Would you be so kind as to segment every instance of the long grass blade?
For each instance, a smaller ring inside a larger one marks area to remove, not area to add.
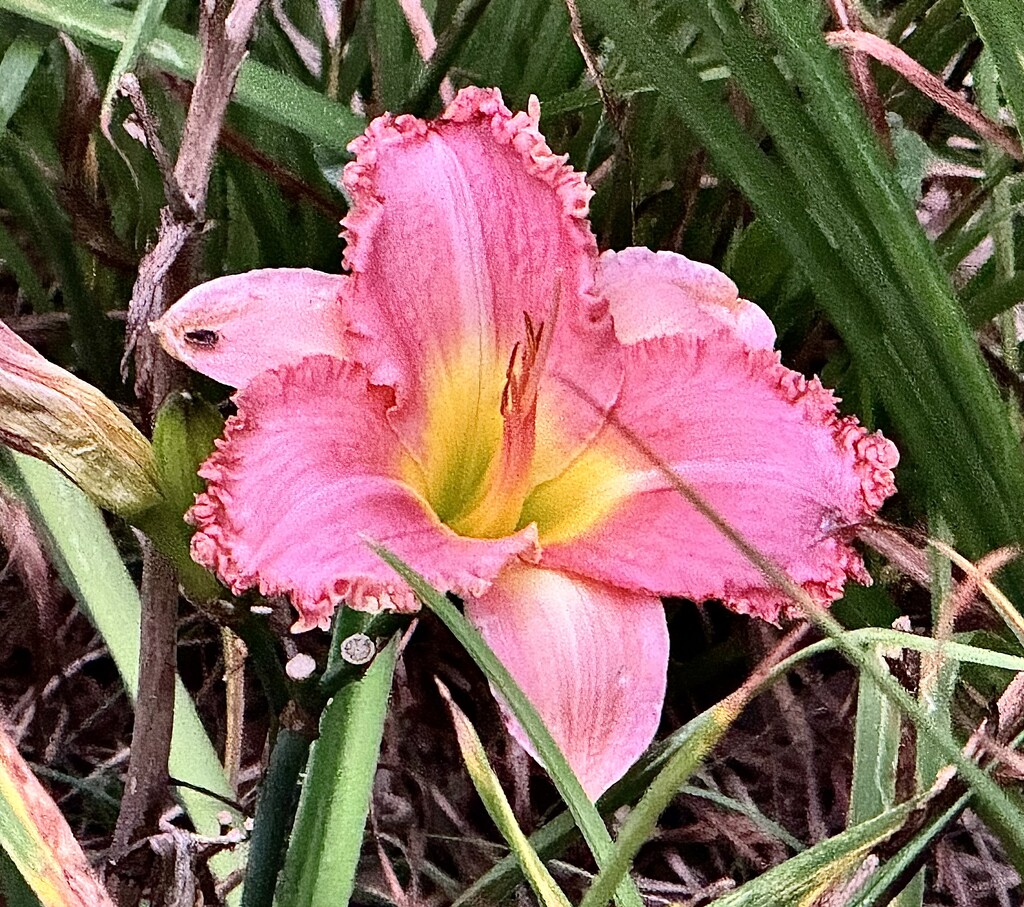
[[[140,598],[99,511],[78,488],[45,463],[4,449],[0,449],[0,477],[29,507],[36,525],[47,541],[55,565],[63,581],[102,636],[129,693],[134,696],[138,680],[141,608]],[[221,830],[220,813],[236,798],[187,691],[179,679],[175,688],[174,725],[169,763],[170,776],[189,785],[177,788],[177,793],[199,833],[217,836]],[[241,865],[241,848],[221,854],[213,865],[226,873]]]
[[[343,154],[348,143],[363,130],[365,123],[345,106],[322,95],[293,78],[248,58],[240,70],[234,96],[236,102],[273,122],[297,131],[311,141]],[[132,18],[130,12],[96,0],[65,0],[57,5],[43,0],[0,0],[0,8],[67,33],[75,39],[117,51],[128,42]],[[199,66],[199,45],[197,39],[171,28],[162,25],[144,49],[144,57],[165,71],[186,79],[194,79]]]
[[[344,686],[328,706],[321,719],[319,739],[313,745],[277,903],[291,907],[336,907],[347,904],[352,894],[379,755],[388,700],[398,656],[398,639],[394,639],[379,652],[363,677]]]
[[[493,821],[512,850],[522,869],[524,875],[543,907],[570,907],[569,901],[535,851],[518,823],[476,731],[469,719],[453,701],[447,688],[437,679],[437,684],[452,716],[462,757],[475,788]]]

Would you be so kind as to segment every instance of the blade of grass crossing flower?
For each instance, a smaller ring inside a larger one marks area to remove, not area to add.
[[[127,690],[134,696],[138,680],[141,604],[137,592],[99,511],[76,487],[55,470],[40,461],[0,448],[0,478],[29,505],[35,524],[47,540],[53,560],[62,580],[104,639]],[[177,794],[199,833],[213,835],[221,833],[220,813],[225,809],[225,803],[203,792],[208,791],[230,802],[236,798],[189,695],[180,680],[176,684],[174,708],[175,715],[169,766],[170,775],[197,788],[178,787]],[[214,857],[214,868],[226,874],[241,865],[241,847]]]
[[[235,88],[234,101],[274,122],[292,129],[314,142],[344,154],[348,143],[363,131],[366,123],[345,106],[326,97],[293,78],[248,58],[243,64]],[[0,0],[0,8],[67,33],[74,39],[118,51],[127,42],[132,19],[131,13],[98,0],[64,0],[59,5],[43,0]],[[162,24],[145,47],[144,56],[161,69],[179,77],[194,80],[199,64],[199,43],[192,37]]]
[[[578,780],[536,710],[478,632],[449,600],[403,562],[385,548],[373,545],[375,552],[406,581],[417,596],[445,625],[476,663],[490,683],[498,690],[512,713],[527,735],[581,832],[599,868],[605,866],[611,857],[613,846],[609,833],[600,814],[583,790]],[[616,891],[616,900],[620,907],[641,907],[642,902],[635,884],[627,876]]]
[[[475,788],[493,821],[512,850],[527,880],[543,907],[570,907],[569,901],[533,848],[518,824],[513,811],[490,764],[478,735],[469,719],[454,702],[447,687],[435,678],[438,688],[451,713],[461,754]]]
[[[1003,526],[996,535],[985,524],[993,500],[1018,500],[1024,491],[1019,481],[1020,451],[1010,423],[952,295],[948,281],[851,89],[838,54],[828,48],[820,35],[818,5],[798,0],[761,0],[760,7],[807,102],[803,125],[785,116],[786,110],[802,110],[791,90],[782,84],[763,44],[724,2],[712,0],[728,30],[725,37],[734,68],[743,62],[744,54],[760,53],[760,66],[735,69],[747,95],[771,128],[781,151],[796,172],[806,173],[813,196],[827,198],[831,206],[817,216],[822,230],[839,240],[836,252],[851,269],[861,267],[855,260],[859,256],[879,273],[880,280],[864,285],[866,306],[882,336],[903,338],[897,349],[880,357],[859,355],[859,365],[875,379],[888,409],[903,428],[912,455],[933,474],[932,491],[950,513],[959,540],[978,554],[1024,533],[1019,514],[1007,507],[1001,517]],[[919,421],[892,391],[911,392],[906,375],[927,373],[960,414],[954,424],[932,417],[924,428],[936,444],[940,436],[950,456],[942,457],[909,430],[909,420]],[[978,445],[992,472],[973,493],[978,498],[949,493],[960,463],[971,462],[967,448]],[[856,353],[865,324],[850,325],[850,312],[840,312],[819,293],[822,302]],[[817,163],[825,154],[837,164],[844,180],[829,187],[826,167]],[[840,218],[859,225],[845,236]],[[998,490],[991,485],[1007,482],[1015,487]]]
[[[352,895],[378,760],[389,696],[398,655],[398,640],[396,636],[377,655],[363,677],[344,686],[324,711],[320,724],[320,736],[313,746],[285,868],[278,903],[292,907],[336,907],[347,904]]]
[[[993,55],[1004,95],[1020,131],[1024,130],[1024,54],[1022,50],[1020,34],[1021,24],[1024,20],[1024,0],[964,0],[964,6],[971,17],[986,47]]]
[[[766,872],[732,892],[712,902],[713,907],[777,907],[782,904],[798,907],[810,907],[823,895],[846,884],[874,849],[902,827],[915,809],[923,803],[925,798],[916,798],[822,842]]]
[[[121,77],[134,68],[140,55],[159,28],[168,0],[141,0],[134,11],[123,42],[118,52],[102,99],[100,117],[103,130],[109,136],[109,129],[115,97],[119,89]]]
[[[623,824],[617,837],[612,855],[605,866],[601,867],[597,876],[581,902],[580,907],[602,907],[607,904],[620,880],[625,877],[638,851],[654,832],[659,817],[742,710],[751,693],[743,688],[703,714],[701,723],[685,744],[675,751],[665,766],[650,783],[639,802]]]
[[[39,42],[27,36],[18,36],[11,42],[0,61],[0,132],[6,129],[8,122],[20,103],[23,92],[40,58],[43,48]]]
[[[991,829],[1000,839],[1010,860],[1018,871],[1024,871],[1024,809],[962,749],[960,742],[945,728],[932,721],[920,703],[885,670],[880,668],[864,649],[851,644],[843,627],[828,611],[823,609],[772,559],[765,555],[739,532],[705,499],[701,493],[683,478],[636,433],[622,424],[613,412],[608,415],[608,422],[638,454],[642,455],[700,515],[708,521],[774,585],[786,594],[808,620],[833,641],[838,651],[864,674],[868,674],[879,687],[912,721],[918,733],[928,737],[948,764],[953,766],[977,798],[977,809]],[[577,388],[582,400],[590,403],[589,398]]]
[[[92,873],[85,855],[56,804],[32,773],[7,733],[0,728],[0,845],[43,907],[113,907],[113,903]]]
[[[896,775],[900,744],[901,715],[898,709],[867,673],[859,674],[854,743],[853,775],[847,826],[852,827],[881,814],[895,803]],[[888,670],[880,650],[876,648],[868,653],[868,657],[874,657],[882,670]]]

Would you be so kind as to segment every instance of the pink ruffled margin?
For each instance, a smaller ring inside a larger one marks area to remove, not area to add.
[[[267,418],[264,408],[266,400],[284,401],[295,386],[329,381],[333,373],[365,372],[358,364],[318,356],[262,373],[251,385],[234,395],[240,411],[227,421],[222,437],[215,441],[216,449],[198,471],[208,484],[185,518],[198,529],[191,539],[192,559],[216,573],[235,595],[255,587],[265,596],[288,596],[299,615],[292,632],[329,628],[332,615],[341,603],[373,613],[383,610],[411,613],[421,608],[412,590],[396,576],[392,582],[354,571],[354,575],[338,579],[322,588],[303,588],[296,576],[271,580],[252,557],[238,557],[234,547],[242,533],[234,523],[231,481],[249,468],[244,459],[246,435],[255,429],[250,419],[259,419],[259,431],[273,433],[274,429],[263,424]],[[464,540],[438,523],[438,532],[463,546],[437,562],[442,569],[413,564],[431,584],[465,596],[483,596],[502,566],[517,558],[533,564],[541,557],[535,528],[529,527],[503,539],[469,543],[481,547],[477,554],[467,554]],[[392,389],[367,383],[364,391],[375,409],[384,412],[394,403]],[[368,546],[373,542],[388,540],[364,538],[360,542]],[[381,574],[394,574],[381,562]],[[367,443],[380,443],[379,439],[368,439]]]
[[[265,597],[287,596],[298,615],[291,632],[303,632],[316,628],[329,630],[334,612],[344,602],[357,609],[375,613],[388,608],[401,613],[414,613],[421,608],[411,589],[402,582],[382,584],[372,579],[340,580],[329,590],[318,596],[305,594],[292,583],[271,583],[261,576],[258,570],[245,568],[234,554],[230,538],[232,498],[223,484],[226,478],[241,469],[242,465],[232,446],[233,439],[246,429],[246,417],[241,412],[227,420],[223,435],[215,441],[215,451],[199,469],[198,475],[207,481],[207,490],[196,497],[194,505],[186,514],[186,521],[198,529],[191,539],[190,550],[193,560],[215,573],[236,596],[255,587]],[[389,393],[387,388],[372,388],[377,393]]]
[[[348,271],[358,272],[364,267],[367,253],[360,241],[360,236],[372,233],[382,205],[376,189],[377,161],[380,151],[393,144],[400,144],[409,138],[443,130],[447,123],[464,124],[476,120],[488,124],[498,144],[515,148],[529,174],[548,183],[557,193],[566,216],[579,225],[576,234],[580,247],[597,258],[596,242],[588,224],[589,202],[594,193],[585,180],[585,174],[574,170],[568,163],[568,154],[558,155],[551,150],[539,129],[540,107],[538,99],[531,95],[527,110],[514,113],[505,106],[499,88],[468,87],[461,90],[438,120],[426,121],[407,114],[396,116],[385,114],[373,120],[364,133],[350,143],[347,149],[357,157],[344,168],[342,182],[352,201],[349,213],[342,222],[342,238],[347,241],[342,263]]]
[[[898,465],[899,455],[896,446],[879,432],[870,432],[853,416],[841,416],[836,408],[840,400],[815,377],[810,379],[784,366],[779,351],[751,350],[747,354],[748,375],[775,386],[780,397],[800,408],[807,418],[830,428],[838,450],[853,460],[853,468],[860,480],[860,517],[869,520],[896,489],[892,470]],[[802,582],[801,587],[818,606],[827,607],[843,596],[846,580],[851,579],[868,587],[873,583],[860,555],[846,539],[856,531],[856,523],[834,528],[836,536],[829,539],[825,547],[831,550],[831,560],[823,558],[823,566],[832,565],[828,578]],[[782,617],[802,617],[802,610],[781,591],[773,588],[730,589],[727,583],[723,604],[738,613],[756,616],[776,625]]]

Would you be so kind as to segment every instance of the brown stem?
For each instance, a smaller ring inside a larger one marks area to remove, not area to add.
[[[846,55],[846,63],[856,92],[875,130],[890,153],[893,151],[884,106],[870,70],[869,57],[863,51],[852,49]],[[842,30],[861,30],[861,23],[856,10],[850,9],[847,0],[830,0],[830,5],[836,20]]]
[[[183,382],[181,368],[159,349],[147,326],[190,285],[206,210],[207,192],[221,126],[261,0],[203,0],[200,24],[201,62],[186,117],[179,153],[172,172],[165,156],[158,155],[166,192],[157,241],[141,262],[128,314],[127,360],[135,353],[136,391],[151,422],[166,393]],[[114,853],[125,852],[144,834],[155,831],[168,786],[167,766],[173,721],[178,583],[173,570],[148,542],[144,544],[141,647],[139,691],[128,778],[115,832]],[[151,138],[157,136],[152,119],[138,91],[132,100]]]
[[[193,281],[191,264],[197,239],[203,231],[209,181],[223,121],[261,0],[205,0],[200,21],[201,60],[184,125],[179,154],[172,173],[164,173],[165,183],[172,180],[174,189],[168,192],[167,204],[162,211],[158,241],[142,261],[129,310],[126,352],[121,369],[126,370],[133,351],[136,371],[135,389],[144,404],[149,403],[151,417],[163,396],[174,385],[173,368],[147,328]]]
[[[155,830],[166,800],[168,787],[168,761],[173,723],[176,668],[177,580],[171,565],[146,541],[143,546],[144,560],[141,592],[143,604],[141,627],[139,683],[127,779],[115,830],[111,852],[114,862],[127,853],[133,844],[149,830]],[[134,902],[134,887],[129,879],[111,880],[111,887],[120,903]]]
[[[1019,140],[1008,131],[988,117],[949,88],[940,78],[929,71],[904,51],[875,35],[865,31],[841,30],[826,34],[826,40],[833,46],[853,49],[866,54],[898,73],[912,85],[974,131],[984,139],[994,144],[1017,161],[1024,161],[1024,151]]]

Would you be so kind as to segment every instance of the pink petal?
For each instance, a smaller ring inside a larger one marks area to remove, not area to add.
[[[198,531],[192,541],[193,558],[212,569],[237,594],[256,585],[265,595],[288,594],[299,613],[298,630],[326,624],[341,599],[360,609],[415,609],[412,593],[367,545],[367,539],[383,544],[440,588],[480,595],[506,563],[517,556],[536,557],[536,533],[527,529],[512,537],[485,541],[459,537],[442,524],[404,479],[412,468],[385,417],[394,392],[370,384],[362,367],[320,354],[260,375],[235,397],[239,413],[230,419],[218,449],[199,472],[210,483],[189,514]]]
[[[262,371],[317,353],[341,355],[344,333],[339,301],[346,278],[309,269],[263,269],[214,279],[189,291],[152,326],[166,352],[195,370],[231,387],[242,387]]]
[[[729,328],[745,344],[754,348],[774,349],[776,331],[767,315],[754,303],[739,299],[736,286],[726,275],[711,266],[668,251],[654,252],[644,247],[632,247],[619,252],[607,251],[601,256],[596,279],[598,292],[608,299],[615,324],[616,335],[622,343],[631,344],[641,340],[681,333],[703,336],[723,327]]]
[[[595,800],[632,765],[653,740],[659,723],[666,686],[669,640],[663,606],[656,596],[631,593],[550,570],[520,565],[507,568],[483,597],[465,599],[466,613],[541,715],[590,797]],[[522,728],[509,716],[509,731],[536,758]]]
[[[846,578],[870,582],[859,556],[848,544],[859,522],[872,516],[894,489],[892,471],[899,458],[894,445],[879,434],[869,434],[852,418],[838,418],[834,397],[815,379],[810,381],[780,365],[778,354],[746,348],[723,332],[701,341],[684,335],[639,343],[629,348],[626,377],[616,414],[621,425],[644,441],[685,480],[693,485],[747,540],[778,562],[823,605],[841,596]],[[610,424],[591,451],[526,504],[537,516],[546,564],[639,591],[703,599],[720,598],[735,609],[776,621],[788,602],[733,545],[683,499],[659,471]],[[580,477],[602,477],[584,484]]]
[[[344,225],[348,242],[344,261],[354,275],[346,301],[352,356],[369,366],[373,382],[396,387],[398,406],[391,419],[404,444],[431,477],[463,471],[470,486],[498,446],[501,438],[500,401],[513,348],[525,338],[524,316],[554,332],[549,360],[553,374],[569,373],[586,384],[602,407],[612,404],[621,380],[619,353],[605,303],[591,293],[597,251],[587,220],[590,191],[583,178],[549,150],[538,130],[539,108],[512,115],[497,90],[465,89],[438,121],[427,122],[408,116],[377,118],[350,147],[356,156],[343,175],[353,205]],[[554,473],[598,431],[603,416],[566,398],[561,381],[541,379],[535,473],[546,478]]]

